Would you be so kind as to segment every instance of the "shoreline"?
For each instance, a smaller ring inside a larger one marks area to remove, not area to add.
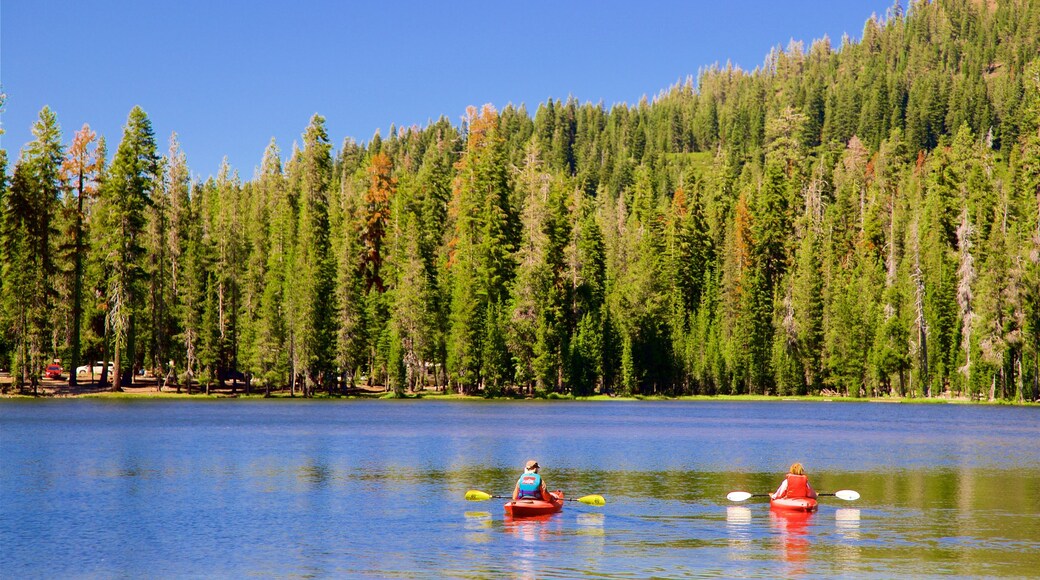
[[[942,404],[996,406],[1040,406],[1040,401],[972,400],[968,397],[941,396],[928,398],[908,397],[847,397],[832,395],[687,395],[681,396],[647,395],[621,396],[599,394],[587,397],[577,397],[567,394],[551,393],[547,396],[517,396],[485,397],[481,395],[464,395],[431,389],[406,393],[400,397],[380,386],[358,386],[341,395],[330,395],[325,392],[320,392],[311,397],[304,397],[298,393],[294,396],[287,390],[273,391],[268,398],[262,389],[251,388],[247,395],[245,385],[217,387],[211,387],[209,395],[205,391],[205,386],[196,386],[190,395],[182,386],[181,393],[172,388],[158,389],[155,377],[139,377],[134,383],[118,392],[92,381],[84,381],[71,390],[66,380],[41,379],[37,396],[27,392],[20,392],[12,388],[10,376],[1,376],[0,382],[9,392],[0,395],[0,400],[110,399],[135,400],[197,400],[242,399],[252,400],[275,399],[292,400],[297,399],[320,400],[384,399],[450,401],[687,401],[714,402],[773,402],[777,403],[800,402],[842,402],[896,404]]]

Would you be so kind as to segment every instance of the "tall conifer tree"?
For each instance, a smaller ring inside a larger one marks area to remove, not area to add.
[[[3,259],[1,276],[4,280],[4,303],[9,317],[8,324],[16,343],[16,365],[12,366],[17,384],[30,383],[35,395],[44,367],[55,354],[54,345],[47,338],[51,314],[56,296],[54,283],[57,269],[55,216],[62,185],[60,172],[63,154],[57,117],[48,107],[44,107],[32,128],[34,139],[22,151],[15,168],[10,187],[5,196],[2,238]]]
[[[112,272],[108,295],[111,325],[114,330],[115,355],[114,359],[115,377],[112,389],[120,390],[122,384],[130,384],[136,362],[136,316],[141,306],[144,250],[142,238],[146,221],[146,211],[151,202],[157,174],[157,153],[151,123],[141,107],[134,107],[129,115],[121,141],[103,186],[99,211],[102,215],[98,237],[104,250],[102,258]]]
[[[301,373],[305,381],[305,393],[309,395],[315,386],[327,386],[333,377],[334,327],[335,300],[334,291],[334,263],[331,259],[331,247],[329,233],[329,194],[328,189],[332,167],[331,150],[323,116],[314,115],[304,135],[304,148],[299,157],[298,177],[299,181],[299,220],[294,268],[291,305],[296,309],[292,331],[297,349],[295,356],[299,364],[296,372]]]
[[[88,233],[85,229],[85,213],[88,197],[96,196],[103,160],[99,154],[96,134],[90,129],[89,125],[85,124],[80,131],[77,131],[62,166],[63,179],[70,183],[69,192],[75,191],[75,199],[68,202],[72,213],[70,243],[72,265],[70,269],[73,280],[71,286],[71,323],[69,342],[69,387],[77,385],[77,375],[75,371],[79,364],[82,349],[81,342],[83,311],[83,283],[86,254],[89,246],[87,240]]]

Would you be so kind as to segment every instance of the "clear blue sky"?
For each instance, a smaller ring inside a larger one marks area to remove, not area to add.
[[[271,137],[275,137],[285,158],[315,112],[324,115],[333,145],[338,148],[345,136],[367,142],[378,128],[385,136],[390,125],[423,125],[444,115],[457,125],[467,105],[525,103],[531,113],[548,98],[576,97],[580,102],[635,103],[710,65],[729,61],[749,71],[762,63],[771,47],[829,36],[837,48],[844,33],[858,40],[870,14],[884,15],[892,0],[579,1],[467,2],[334,1],[110,0],[3,0],[0,4],[0,83],[8,99],[1,121],[6,134],[0,138],[12,164],[31,135],[30,128],[44,104],[56,111],[66,144],[85,121],[106,138],[113,155],[130,109],[139,104],[151,118],[161,154],[166,152],[170,133],[176,131],[194,175],[215,174],[225,154],[244,179],[250,179]]]

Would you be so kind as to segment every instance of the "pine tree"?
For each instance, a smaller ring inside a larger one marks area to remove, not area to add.
[[[859,252],[849,266],[840,268],[832,277],[830,292],[832,296],[825,320],[825,336],[827,355],[828,382],[840,392],[853,397],[859,397],[867,384],[867,365],[876,330],[877,300],[875,289],[880,288],[879,279],[880,270],[868,253]]]
[[[220,317],[217,293],[219,284],[213,271],[209,270],[204,286],[205,295],[199,329],[198,354],[198,362],[200,370],[199,378],[205,382],[205,394],[209,394],[214,381],[219,380],[219,366],[223,346],[222,343]]]
[[[195,379],[203,378],[204,368],[202,364],[203,322],[208,292],[208,285],[211,260],[210,250],[203,240],[201,201],[203,187],[196,185],[190,196],[186,196],[174,204],[174,221],[170,230],[177,232],[176,239],[171,239],[181,249],[177,279],[178,307],[181,333],[177,338],[184,346],[184,371],[182,379],[190,395]],[[175,201],[180,197],[175,195]]]
[[[171,352],[169,361],[158,361],[169,365],[164,380],[172,380],[180,391],[180,381],[177,375],[177,367],[188,371],[187,354],[192,348],[191,334],[185,323],[192,318],[189,314],[190,304],[185,304],[184,299],[191,294],[185,290],[194,282],[186,275],[188,263],[196,257],[187,254],[192,230],[196,224],[192,206],[190,177],[185,155],[176,139],[172,137],[164,165],[163,187],[168,206],[168,223],[166,228],[165,253],[169,262],[169,302],[170,314],[169,329],[171,341],[169,347]]]
[[[452,281],[452,286],[447,347],[447,370],[451,381],[460,394],[471,393],[479,381],[481,364],[481,332],[484,321],[484,308],[476,286],[473,282],[477,275],[473,249],[469,240],[463,235],[456,238],[459,242],[453,252],[449,265]]]
[[[536,356],[534,361],[535,373],[539,383],[550,392],[563,388],[565,374],[565,359],[568,349],[568,341],[573,323],[568,313],[569,289],[565,279],[565,250],[569,241],[570,227],[564,197],[563,184],[555,183],[549,189],[545,214],[539,227],[545,239],[545,246],[540,260],[542,276],[536,293],[539,306],[535,348]]]
[[[101,360],[104,364],[99,377],[101,386],[110,386],[111,374],[108,368],[112,355],[111,341],[112,329],[110,323],[108,293],[111,272],[108,266],[97,235],[105,217],[100,200],[107,171],[107,146],[104,136],[98,138],[99,175],[98,190],[85,220],[85,230],[91,234],[87,239],[84,269],[84,308],[83,316],[85,323],[81,333],[85,360]]]
[[[743,331],[745,313],[742,307],[748,290],[750,273],[753,265],[751,251],[751,217],[745,196],[742,192],[736,204],[732,221],[728,225],[725,241],[724,260],[722,266],[720,331],[724,347],[725,366],[729,371],[726,383],[727,391],[732,394],[740,392],[747,379],[747,336]]]
[[[1016,277],[1012,270],[1011,257],[1008,246],[1008,235],[1007,210],[1006,206],[995,212],[985,254],[987,258],[982,268],[978,286],[979,305],[977,323],[973,325],[978,334],[978,347],[980,352],[979,369],[973,391],[980,397],[984,391],[989,400],[1010,398],[1012,391],[1012,378],[1016,370],[1013,364],[1020,329],[1014,314]]]
[[[71,316],[72,320],[69,339],[69,386],[74,387],[77,383],[76,369],[79,365],[82,349],[81,342],[83,311],[83,284],[85,261],[88,247],[87,238],[88,234],[84,226],[86,204],[89,197],[96,196],[103,159],[100,156],[95,134],[88,125],[84,124],[80,131],[76,132],[62,166],[62,179],[72,184],[71,190],[75,190],[75,201],[69,201],[70,209],[72,213],[70,243],[72,265],[70,269],[73,280],[71,286]]]
[[[555,391],[563,386],[569,332],[568,291],[565,279],[565,249],[571,239],[562,181],[540,171],[537,149],[529,149],[525,170],[518,185],[525,190],[523,217],[524,235],[517,255],[519,264],[515,281],[512,288],[513,300],[509,339],[509,344],[516,360],[521,382],[535,380],[537,387],[546,391]]]
[[[487,312],[491,306],[500,311],[508,299],[508,288],[513,275],[513,253],[518,242],[519,224],[514,210],[510,203],[511,191],[505,170],[503,142],[498,130],[498,114],[489,104],[478,115],[475,107],[468,110],[469,128],[466,151],[458,163],[452,202],[455,228],[449,261],[453,283],[448,350],[448,367],[460,389],[464,391],[475,385],[484,383],[485,364],[493,365],[498,373],[498,361],[505,360],[504,341],[497,342],[498,330],[487,326],[489,322],[498,320]],[[495,343],[484,345],[484,338],[495,338]]]
[[[28,171],[17,164],[11,180],[11,186],[5,197],[2,239],[3,253],[3,270],[0,277],[3,281],[5,326],[10,331],[3,334],[11,338],[14,347],[11,368],[16,370],[12,375],[14,384],[21,389],[27,380],[36,375],[30,368],[29,344],[32,333],[28,318],[32,296],[28,293],[32,287],[30,272],[32,256],[24,216],[28,214],[32,186],[27,175]]]
[[[1027,123],[1021,139],[1020,152],[1012,164],[1018,178],[1013,181],[1021,188],[1022,211],[1021,236],[1027,242],[1020,246],[1024,256],[1023,289],[1023,328],[1024,334],[1021,378],[1024,386],[1022,396],[1033,401],[1040,400],[1040,61],[1035,61],[1026,68],[1028,104]]]
[[[507,342],[514,359],[515,370],[513,379],[517,385],[532,391],[537,377],[535,367],[537,335],[541,308],[539,301],[545,276],[544,257],[547,243],[546,235],[541,226],[545,219],[547,200],[551,186],[552,176],[542,170],[539,150],[536,143],[528,147],[522,170],[517,180],[517,187],[523,194],[521,221],[523,235],[517,254],[517,271],[511,291],[512,300],[507,336]]]
[[[801,380],[795,387],[795,392],[800,395],[806,387],[813,392],[817,392],[823,387],[824,371],[824,275],[821,257],[823,249],[819,239],[820,232],[815,230],[820,225],[812,221],[800,245],[797,267],[794,276],[792,299],[792,308],[801,369]]]
[[[334,269],[330,254],[328,199],[328,187],[332,167],[331,150],[323,117],[314,114],[304,136],[304,148],[300,155],[297,177],[299,181],[299,221],[293,267],[296,274],[291,277],[289,304],[293,316],[291,329],[297,373],[304,379],[304,394],[308,397],[316,386],[328,386],[333,375],[331,366],[334,341]]]
[[[63,151],[60,141],[60,129],[55,114],[44,106],[32,128],[34,139],[22,151],[14,170],[9,191],[5,195],[2,241],[3,253],[2,272],[5,309],[9,316],[8,324],[17,349],[12,373],[18,386],[29,381],[34,394],[38,394],[38,382],[44,367],[54,354],[53,344],[48,344],[47,335],[55,299],[54,282],[57,274],[56,245],[57,232],[53,221],[62,185],[60,173]]]
[[[252,372],[262,380],[266,396],[270,396],[272,386],[286,385],[289,372],[288,339],[286,304],[287,277],[292,275],[291,262],[297,222],[295,208],[283,174],[277,146],[272,140],[265,152],[257,192],[270,212],[269,234],[266,241],[268,245],[261,285],[263,289],[257,314]]]
[[[928,319],[929,335],[928,354],[931,383],[927,391],[936,394],[932,389],[945,390],[949,385],[951,375],[955,370],[959,333],[957,329],[956,278],[957,268],[954,250],[956,246],[956,217],[954,206],[956,180],[951,172],[949,160],[943,152],[930,161],[932,169],[928,176],[925,203],[922,218],[926,226],[922,242],[925,294],[924,309]]]
[[[622,358],[624,388],[634,394],[651,394],[671,387],[672,363],[670,332],[667,326],[668,295],[663,274],[665,249],[664,233],[651,183],[648,167],[642,166],[638,172],[636,189],[633,195],[633,208],[620,228],[615,260],[615,267],[618,274],[612,305],[613,314],[622,332],[623,347]]]
[[[168,158],[163,158],[157,168],[157,186],[152,196],[152,205],[146,210],[144,275],[148,285],[144,303],[148,315],[143,322],[149,332],[145,353],[145,363],[156,376],[161,376],[160,370],[167,365],[171,352],[170,338],[176,333],[173,323],[173,296],[169,266],[174,262],[169,254],[170,219],[173,202],[170,184],[166,179]],[[176,133],[171,138],[171,150],[177,151]]]
[[[490,302],[485,310],[486,318],[483,327],[484,334],[481,338],[481,387],[486,396],[498,396],[502,394],[504,388],[511,377],[511,361],[506,343],[502,310],[502,305],[497,302]]]
[[[391,323],[396,337],[395,344],[400,344],[405,377],[396,384],[412,389],[420,387],[425,377],[427,364],[436,358],[436,316],[434,290],[430,282],[426,265],[421,254],[418,237],[410,234],[403,244],[400,275],[394,291],[394,305]],[[410,213],[405,220],[404,232],[414,232],[418,231],[417,218]]]
[[[957,230],[959,250],[959,264],[957,274],[956,297],[959,311],[958,316],[961,321],[961,331],[960,342],[963,353],[963,365],[957,369],[962,376],[962,381],[957,384],[969,385],[972,381],[972,364],[975,347],[973,339],[974,322],[975,318],[974,289],[976,276],[974,252],[973,227],[965,207],[961,223]]]
[[[247,374],[247,391],[251,388],[252,378],[262,378],[263,362],[259,353],[260,324],[265,288],[264,283],[270,256],[271,234],[272,192],[270,186],[280,172],[281,165],[276,144],[272,138],[265,152],[261,164],[252,182],[244,185],[241,198],[244,213],[247,217],[242,248],[244,255],[244,266],[240,280],[240,306],[238,316],[240,330],[238,366]]]
[[[392,164],[390,158],[384,153],[376,153],[371,159],[367,171],[369,179],[369,185],[365,199],[365,218],[361,234],[364,247],[364,260],[366,291],[374,288],[379,292],[385,292],[385,283],[380,271],[384,261],[384,239],[387,234],[391,203],[397,188],[397,179],[392,176]]]
[[[571,343],[569,376],[572,390],[576,396],[589,396],[598,387],[602,390],[606,385],[607,364],[606,357],[606,334],[604,317],[606,286],[606,259],[603,237],[595,209],[591,204],[579,204],[580,212],[584,212],[584,218],[575,223],[576,274],[574,278],[572,317],[578,321]]]
[[[7,163],[7,151],[0,147],[0,328],[8,328],[6,305],[6,293],[4,287],[4,276],[7,260],[6,250],[7,240],[6,215],[8,188]],[[11,337],[8,332],[0,333],[0,361],[6,365],[10,360]],[[7,390],[6,382],[0,390],[0,394],[6,394]],[[3,97],[0,93],[0,110],[2,110],[3,102]],[[0,134],[4,131],[0,128]]]
[[[245,259],[243,243],[240,202],[241,185],[237,175],[233,173],[225,158],[216,178],[203,189],[201,207],[204,218],[203,242],[210,250],[212,259],[211,268],[214,297],[214,309],[215,337],[213,345],[214,380],[222,387],[229,371],[237,368],[237,363],[239,324],[238,320],[241,291],[242,267]]]
[[[145,211],[150,204],[157,174],[157,161],[156,146],[150,122],[141,107],[134,107],[129,116],[120,144],[102,188],[99,210],[101,214],[98,235],[102,247],[108,249],[101,258],[112,273],[108,289],[109,315],[114,333],[115,354],[114,359],[115,377],[112,390],[121,390],[121,385],[131,383],[136,360],[136,315],[141,306],[144,251],[141,241],[145,225]]]

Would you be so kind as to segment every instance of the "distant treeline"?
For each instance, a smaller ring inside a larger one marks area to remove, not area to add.
[[[836,50],[827,39],[775,49],[755,72],[716,66],[632,107],[549,100],[531,116],[523,106],[471,108],[460,127],[443,118],[427,127],[395,129],[362,145],[348,139],[334,151],[321,116],[315,115],[286,163],[273,140],[250,181],[225,164],[217,177],[194,181],[174,135],[161,157],[147,114],[135,107],[113,156],[86,125],[65,146],[55,113],[45,107],[9,178],[5,153],[0,150],[1,367],[10,364],[17,385],[34,385],[47,362],[57,357],[71,370],[86,361],[115,359],[117,388],[138,368],[187,381],[216,382],[241,371],[259,388],[339,392],[361,380],[403,391],[423,382],[468,393],[546,392],[648,394],[758,393],[935,396],[945,393],[988,399],[1040,398],[1040,2],[945,0],[892,8],[883,19],[868,19],[859,42],[844,39]]]

